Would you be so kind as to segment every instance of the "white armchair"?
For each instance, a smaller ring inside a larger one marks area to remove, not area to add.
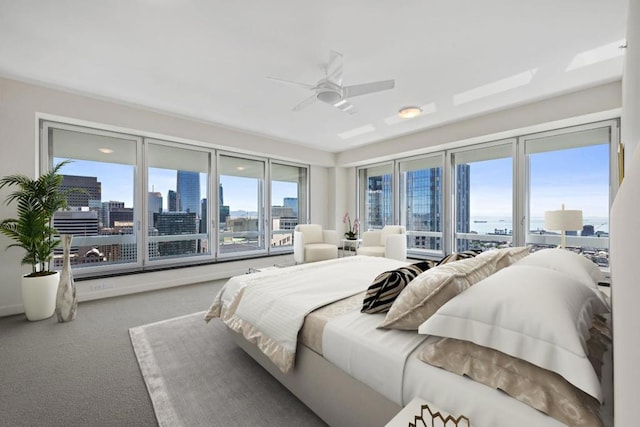
[[[336,230],[323,230],[321,226],[317,224],[298,224],[294,230],[294,259],[296,264],[301,263],[333,259],[338,257],[338,239]]]
[[[357,255],[377,256],[405,261],[407,254],[407,238],[405,226],[386,226],[379,230],[375,230],[364,232],[362,236],[362,244],[357,250]]]

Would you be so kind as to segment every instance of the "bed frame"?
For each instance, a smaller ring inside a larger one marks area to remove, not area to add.
[[[283,374],[257,347],[246,340],[242,335],[227,329],[236,343],[265,369],[322,419],[332,427],[360,427],[383,426],[391,420],[397,413],[401,411],[402,407],[349,375],[304,345],[299,344],[296,353],[295,368],[287,374]]]

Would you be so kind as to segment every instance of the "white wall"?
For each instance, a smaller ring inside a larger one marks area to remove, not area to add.
[[[614,337],[614,411],[615,425],[622,427],[638,425],[637,388],[640,383],[640,335],[637,330],[640,323],[640,283],[637,265],[637,246],[640,241],[640,152],[638,148],[640,138],[640,0],[630,0],[628,6],[627,41],[623,82],[623,107],[621,139],[625,146],[626,175],[613,205],[611,215],[611,266]]]
[[[194,141],[242,153],[261,155],[313,165],[310,172],[312,218],[323,225],[329,218],[328,210],[319,208],[325,206],[330,194],[327,188],[327,172],[336,162],[333,154],[209,124],[99,99],[83,96],[7,79],[0,78],[0,151],[0,176],[16,173],[35,176],[38,170],[37,115],[41,113],[112,126],[125,130],[139,131],[147,135],[153,134]],[[258,267],[286,261],[286,256],[265,259],[222,263],[209,266],[78,282],[78,293],[81,301],[98,297],[115,295],[204,280],[210,280],[244,272],[250,267]],[[20,277],[29,271],[28,266],[20,267],[22,252],[15,248],[4,250],[10,242],[5,236],[0,235],[0,316],[23,312],[20,288]],[[3,202],[0,206],[0,218],[15,217],[15,207],[7,207]],[[0,191],[0,201],[4,201],[8,193],[6,188]],[[96,290],[99,286],[105,290]]]

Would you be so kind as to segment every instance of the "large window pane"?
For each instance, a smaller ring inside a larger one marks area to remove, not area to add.
[[[155,260],[188,257],[198,255],[206,255],[210,253],[208,230],[207,200],[209,168],[209,153],[200,151],[153,143],[149,143],[147,148],[148,166],[148,184],[147,193],[148,209],[147,214],[148,256],[150,260]]]
[[[610,132],[608,127],[548,136],[543,138],[527,137],[525,150],[529,167],[528,188],[529,201],[528,230],[525,241],[535,248],[554,247],[560,244],[560,230],[546,230],[544,220],[545,211],[562,209],[563,204],[569,210],[581,210],[583,214],[583,225],[581,229],[566,231],[566,244],[568,249],[581,253],[602,267],[608,267],[609,198]]]
[[[71,253],[73,268],[96,267],[113,264],[129,264],[138,262],[138,250],[135,230],[138,219],[138,209],[135,205],[136,161],[137,139],[104,132],[100,133],[91,131],[62,129],[50,127],[48,131],[49,152],[53,159],[53,165],[65,160],[71,160],[70,164],[65,165],[61,170],[63,177],[62,190],[74,189],[67,199],[69,209],[55,214],[54,225],[60,234],[73,234]],[[54,264],[61,266],[61,249],[57,248],[54,257]]]
[[[224,155],[220,155],[218,163],[219,173],[219,252],[220,256],[229,255],[238,255],[250,252],[266,252],[265,219],[265,203],[264,190],[265,162],[261,161]]]
[[[271,247],[273,251],[292,249],[293,243],[293,230],[298,223],[304,223],[306,218],[307,168],[296,166],[271,163]]]
[[[438,156],[404,161],[399,163],[400,173],[400,204],[401,208],[400,217],[401,224],[407,228],[408,243],[408,254],[442,254],[443,250],[442,243],[442,189],[443,156]]]
[[[472,249],[486,250],[491,248],[509,245],[512,241],[513,228],[512,224],[513,206],[513,171],[512,144],[507,144],[454,153],[455,199],[455,251],[461,251]]]
[[[386,225],[393,224],[393,182],[392,178],[393,172],[393,164],[389,164],[360,169],[359,172],[360,194],[360,216],[361,222],[364,226],[363,231],[374,229],[380,229]]]

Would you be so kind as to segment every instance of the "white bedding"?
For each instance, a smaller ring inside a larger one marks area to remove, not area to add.
[[[288,372],[294,366],[297,337],[306,315],[315,309],[366,290],[378,273],[408,265],[406,262],[382,258],[359,256],[350,257],[301,265],[289,268],[277,274],[259,274],[233,277],[219,293],[205,318],[221,317],[227,326],[257,345],[260,350],[274,362],[282,372]]]
[[[364,314],[355,311],[329,320],[324,329],[322,349],[324,357],[338,367],[361,382],[367,385],[392,401],[402,406],[403,374],[406,360],[409,355],[427,337],[411,331],[376,329],[379,324],[384,320],[384,314]]]

